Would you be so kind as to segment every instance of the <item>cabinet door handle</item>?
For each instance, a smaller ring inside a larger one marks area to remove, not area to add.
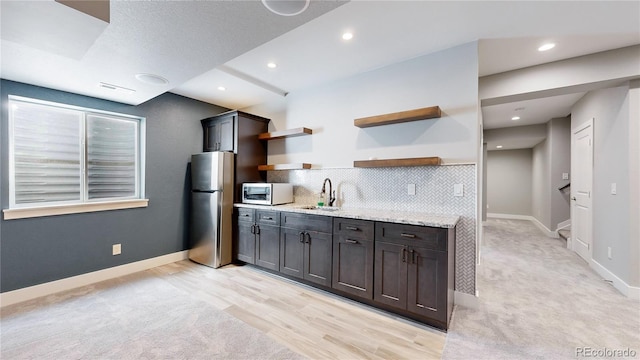
[[[415,238],[416,236],[417,235],[406,233],[401,233],[402,238],[403,237],[410,238]]]
[[[415,252],[412,248],[412,250],[410,250],[411,258],[411,263],[415,263],[413,264],[417,263],[415,261]]]
[[[406,262],[406,252],[407,252],[406,248],[403,248],[402,251],[402,262]]]
[[[306,242],[304,240],[304,232],[299,232],[299,241],[302,243]]]
[[[306,243],[309,244],[310,244],[311,240],[311,237],[309,233],[307,232],[305,233],[306,237]]]
[[[350,239],[345,239],[346,244],[347,243],[353,244],[357,244],[360,243],[356,240]]]
[[[359,229],[358,227],[348,226],[346,226],[345,229],[353,231],[358,231]]]
[[[251,234],[255,234],[255,225],[251,225]]]

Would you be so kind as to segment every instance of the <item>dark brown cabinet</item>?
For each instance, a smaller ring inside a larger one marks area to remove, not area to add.
[[[238,208],[237,214],[236,259],[248,263],[257,265],[272,270],[278,271],[280,266],[280,228],[279,223],[280,213],[276,211],[257,210],[244,208]]]
[[[266,164],[267,156],[266,143],[258,139],[258,135],[268,130],[269,119],[235,110],[201,120],[203,131],[203,151],[228,151],[236,153],[234,164],[234,181],[235,185],[234,202],[241,202],[241,183],[258,182],[266,182],[265,173],[258,170],[258,166]]]
[[[287,275],[303,279],[321,285],[331,287],[332,241],[332,221],[331,217],[283,212],[281,216],[280,251],[280,272]]]
[[[332,288],[354,295],[371,300],[373,296],[374,254],[374,221],[334,218],[333,225],[333,255]]]
[[[417,315],[433,319],[446,325],[449,319],[452,303],[453,282],[449,272],[453,272],[453,260],[452,255],[453,247],[449,248],[450,232],[446,229],[387,223],[376,223],[375,236],[375,250],[374,301],[404,310]]]

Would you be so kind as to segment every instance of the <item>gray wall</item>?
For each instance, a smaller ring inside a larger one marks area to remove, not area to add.
[[[638,254],[630,251],[634,246],[630,243],[639,241],[630,237],[630,224],[639,220],[629,218],[631,203],[630,195],[629,150],[629,135],[630,123],[640,119],[630,117],[629,104],[629,86],[622,86],[589,92],[572,107],[572,129],[592,118],[594,119],[593,139],[594,143],[594,163],[592,196],[593,216],[593,259],[630,285],[638,286],[638,275],[631,272],[638,262]],[[611,195],[610,190],[611,183],[617,183],[617,195]],[[607,247],[612,247],[612,259],[608,259]],[[639,186],[636,182],[633,186]]]
[[[132,106],[14,82],[1,80],[2,122],[0,182],[2,208],[8,208],[8,173],[7,100],[9,94],[146,117],[146,193],[150,205],[145,208],[1,221],[0,233],[1,237],[1,291],[4,292],[180,251],[187,249],[188,243],[187,227],[189,198],[187,167],[192,153],[200,152],[202,148],[202,132],[199,120],[222,112],[228,109],[168,93],[137,106]],[[122,243],[122,255],[111,256],[111,246],[115,243]]]
[[[550,204],[550,194],[551,188],[549,182],[549,141],[546,139],[533,148],[532,165],[532,212],[534,217],[547,228],[550,228],[550,214],[549,210]]]
[[[570,193],[568,188],[562,191],[557,189],[570,181],[568,180],[562,180],[562,173],[570,173],[571,163],[571,124],[570,117],[564,118],[556,118],[549,121],[547,125],[548,127],[549,154],[550,158],[549,161],[550,203],[550,225],[549,229],[553,231],[557,229],[559,223],[570,219]]]
[[[487,195],[488,213],[518,215],[532,215],[532,149],[517,149],[515,150],[502,150],[488,151],[487,162]]]

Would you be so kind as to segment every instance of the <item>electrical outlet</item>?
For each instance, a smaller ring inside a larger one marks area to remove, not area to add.
[[[562,179],[564,180],[568,180],[569,178],[569,174],[567,173],[562,173]]]
[[[121,253],[121,244],[116,244],[112,245],[112,255],[120,255]]]
[[[407,194],[410,195],[416,195],[416,185],[414,184],[408,184],[407,189]]]
[[[608,247],[608,259],[612,259],[612,248],[610,247]]]
[[[463,184],[454,184],[454,196],[459,197],[465,196],[464,195]]]

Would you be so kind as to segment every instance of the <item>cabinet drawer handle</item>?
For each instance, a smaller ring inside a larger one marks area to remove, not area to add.
[[[415,238],[416,236],[417,235],[406,233],[401,233],[402,238],[403,237],[410,238]]]
[[[273,218],[271,217],[263,217],[263,219],[268,220],[273,220]]]
[[[345,239],[346,244],[347,243],[353,244],[357,244],[360,243],[356,240],[350,239]]]
[[[248,217],[251,215],[247,214],[242,214],[243,217]]]
[[[361,230],[357,227],[350,226],[346,226],[345,229],[353,231],[358,231]]]

